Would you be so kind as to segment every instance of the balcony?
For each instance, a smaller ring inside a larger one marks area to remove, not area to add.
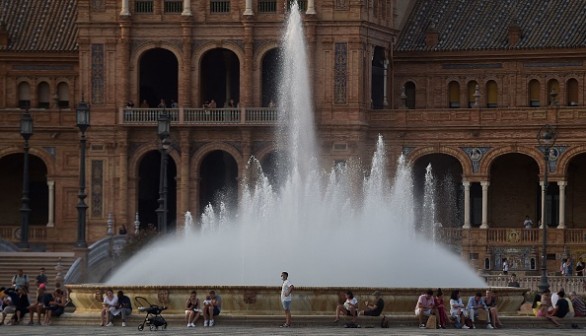
[[[261,126],[270,125],[275,125],[278,120],[277,108],[170,108],[166,109],[158,108],[124,108],[120,110],[120,116],[119,123],[128,126],[133,126],[156,125],[158,117],[164,110],[170,113],[172,125],[214,126],[221,125],[257,125]]]

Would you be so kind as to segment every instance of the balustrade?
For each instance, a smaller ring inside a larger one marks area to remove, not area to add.
[[[268,125],[275,124],[278,119],[277,108],[173,108],[169,109],[155,108],[125,108],[121,110],[122,117],[121,120],[122,124],[129,125],[149,125],[156,124],[158,116],[165,110],[170,113],[173,124],[198,125],[214,124],[219,125],[249,124]]]

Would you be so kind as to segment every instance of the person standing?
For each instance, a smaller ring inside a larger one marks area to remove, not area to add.
[[[531,229],[533,227],[533,223],[529,216],[527,215],[524,220],[523,225],[525,229]]]
[[[41,267],[39,273],[40,271],[39,275],[36,276],[36,283],[38,287],[40,284],[44,284],[46,285],[48,281],[48,279],[45,273],[45,268],[43,267]]]
[[[579,257],[578,261],[576,264],[576,275],[579,276],[583,276],[584,274],[585,265],[583,260],[582,257]]]
[[[292,300],[291,294],[294,288],[293,284],[288,280],[288,272],[281,272],[281,278],[283,282],[282,284],[281,297],[282,306],[284,310],[285,314],[285,323],[280,326],[282,327],[291,327],[291,315],[290,308]]]
[[[508,258],[503,258],[502,270],[504,275],[507,275],[509,270],[509,265],[507,259]]]

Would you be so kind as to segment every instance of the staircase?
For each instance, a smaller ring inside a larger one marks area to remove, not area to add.
[[[45,267],[45,273],[48,279],[48,288],[51,289],[55,288],[55,280],[58,273],[56,267],[59,263],[62,267],[60,273],[61,281],[75,260],[76,258],[74,252],[0,252],[0,286],[8,287],[12,286],[12,277],[16,274],[18,269],[23,269],[24,273],[28,275],[29,281],[29,288],[34,290],[36,283],[36,277],[39,273],[41,267]]]

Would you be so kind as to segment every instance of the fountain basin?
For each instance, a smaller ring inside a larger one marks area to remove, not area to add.
[[[71,284],[66,286],[69,291],[71,299],[76,308],[74,315],[90,315],[99,316],[102,306],[102,299],[106,289],[111,288],[115,291],[122,290],[131,300],[136,310],[135,296],[145,297],[151,304],[167,306],[166,314],[182,314],[184,310],[184,304],[191,291],[196,290],[198,297],[202,302],[209,290],[215,290],[222,299],[222,314],[235,316],[256,315],[263,315],[267,316],[283,314],[280,299],[280,287],[264,286],[147,286],[140,285],[130,286],[107,286],[103,284]],[[419,295],[427,290],[427,288],[384,288],[362,287],[345,288],[337,287],[296,287],[293,294],[292,315],[333,315],[336,305],[344,301],[344,295],[347,290],[351,290],[358,299],[362,306],[366,300],[373,300],[370,296],[373,291],[380,291],[385,302],[384,312],[388,314],[405,315],[413,315],[416,302]],[[503,315],[516,315],[519,308],[524,300],[524,294],[528,289],[512,288],[492,288],[498,298],[498,305],[499,313]],[[466,304],[468,297],[479,291],[484,293],[487,288],[465,288],[460,290],[462,299]],[[443,288],[444,298],[447,304],[452,289]]]

